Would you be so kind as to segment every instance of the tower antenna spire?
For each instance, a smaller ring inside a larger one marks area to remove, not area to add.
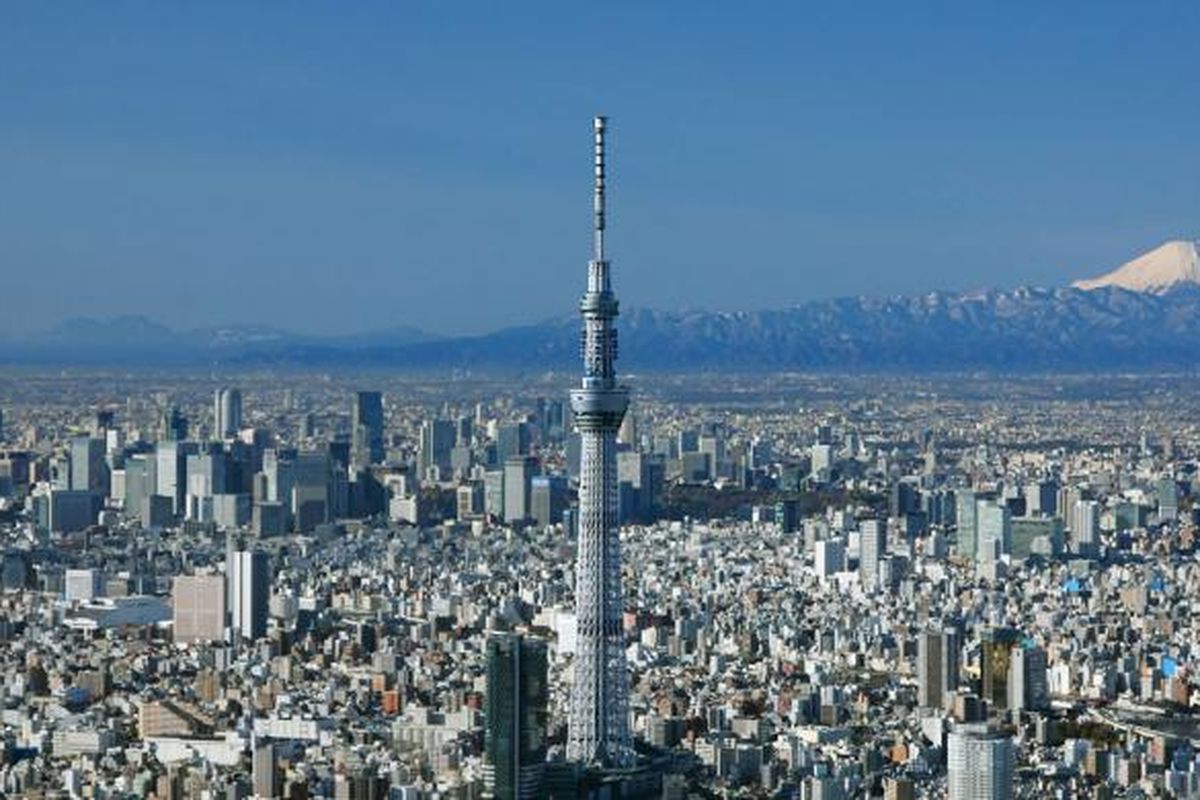
[[[605,135],[607,120],[606,116],[596,116],[593,121],[594,127],[594,260],[599,261],[604,261],[605,201]]]

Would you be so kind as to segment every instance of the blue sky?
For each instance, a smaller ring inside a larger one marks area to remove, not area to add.
[[[442,333],[480,332],[573,310],[590,246],[590,116],[601,111],[612,118],[610,250],[624,305],[732,309],[779,306],[819,297],[1031,284],[1055,285],[1105,270],[1169,238],[1200,238],[1199,4],[1154,2],[854,3],[165,3],[11,3],[0,10],[0,331],[47,327],[65,317],[141,313],[178,327],[252,321],[312,332],[342,332],[409,324]]]

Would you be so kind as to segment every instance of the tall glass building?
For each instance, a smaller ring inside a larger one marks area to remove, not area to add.
[[[487,645],[487,679],[485,749],[488,767],[487,783],[490,796],[504,800],[511,798],[532,798],[540,796],[546,751],[546,737],[548,710],[547,648],[544,642],[514,634],[499,634],[490,638]]]

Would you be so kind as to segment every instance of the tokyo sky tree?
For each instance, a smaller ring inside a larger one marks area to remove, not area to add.
[[[595,117],[594,258],[589,262],[587,289],[579,304],[583,321],[582,343],[584,374],[581,387],[571,391],[571,404],[582,440],[579,500],[578,547],[575,588],[577,636],[567,749],[569,759],[604,768],[626,768],[635,764],[629,724],[629,680],[622,631],[621,561],[617,514],[616,435],[628,405],[628,389],[617,385],[614,364],[617,353],[616,319],[619,305],[611,289],[609,264],[604,253],[605,211],[605,117]]]

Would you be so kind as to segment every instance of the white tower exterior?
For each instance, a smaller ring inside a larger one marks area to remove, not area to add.
[[[948,736],[948,800],[1008,800],[1012,798],[1013,763],[1012,740],[1008,734],[988,729],[986,725],[958,725]]]
[[[577,643],[570,708],[567,753],[571,760],[606,769],[632,767],[635,759],[629,727],[629,681],[622,630],[621,561],[617,513],[616,437],[629,403],[627,389],[618,385],[614,366],[617,353],[615,321],[619,307],[610,285],[609,264],[604,255],[605,206],[605,117],[595,117],[594,258],[589,262],[587,289],[580,303],[583,326],[582,344],[584,371],[581,387],[571,391],[571,403],[581,438],[578,551],[575,584]]]

